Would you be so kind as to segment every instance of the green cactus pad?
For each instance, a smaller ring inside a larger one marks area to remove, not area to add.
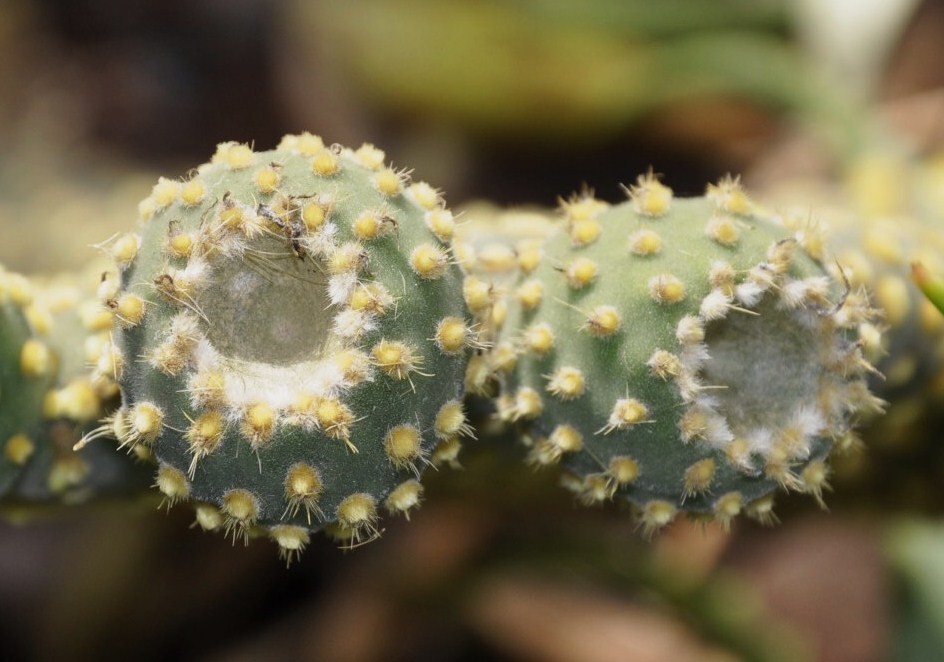
[[[32,301],[32,288],[24,276],[4,271],[0,266],[0,497],[11,489],[37,451],[43,408],[44,395],[52,380],[55,370],[54,356],[44,341],[36,336],[25,311]]]
[[[435,189],[385,165],[383,152],[367,144],[355,151],[325,144],[315,135],[287,136],[276,150],[254,153],[247,145],[225,143],[185,181],[161,179],[140,206],[141,232],[117,237],[108,244],[121,272],[103,296],[117,315],[116,341],[99,368],[100,374],[118,374],[124,397],[122,409],[108,422],[123,444],[150,446],[159,462],[157,484],[169,502],[192,500],[198,503],[198,521],[207,528],[223,527],[237,537],[266,529],[290,557],[306,542],[309,533],[329,525],[352,543],[376,536],[379,510],[406,515],[419,501],[422,489],[417,480],[436,445],[469,431],[460,402],[464,370],[469,351],[478,341],[462,299],[462,276],[449,251],[455,222]]]
[[[58,503],[71,505],[109,498],[126,498],[146,495],[153,473],[139,457],[128,457],[103,444],[94,444],[80,453],[73,449],[76,443],[93,428],[99,419],[117,407],[119,386],[106,374],[93,379],[90,366],[99,361],[102,348],[109,342],[113,313],[94,298],[98,272],[94,268],[81,273],[32,279],[33,301],[25,310],[36,334],[49,349],[55,366],[54,379],[44,397],[42,413],[43,421],[34,452],[14,487],[3,499],[4,512],[22,517],[36,510],[47,511]]]
[[[778,487],[810,492],[819,498],[826,481],[825,459],[834,443],[847,435],[858,411],[882,405],[868,392],[863,375],[870,369],[854,340],[855,321],[873,315],[864,298],[828,277],[820,265],[804,253],[790,231],[756,215],[736,180],[725,179],[701,198],[673,199],[671,191],[649,174],[629,190],[631,200],[611,208],[587,196],[564,203],[569,228],[547,242],[543,262],[520,282],[500,343],[516,348],[515,359],[502,361],[504,390],[498,401],[499,415],[522,426],[530,445],[529,460],[537,465],[561,464],[567,471],[565,482],[588,504],[620,496],[636,505],[645,529],[656,530],[681,510],[711,514],[725,523],[742,510],[769,519],[770,496]]]

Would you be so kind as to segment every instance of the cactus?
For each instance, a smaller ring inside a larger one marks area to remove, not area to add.
[[[520,208],[504,209],[489,202],[479,201],[463,206],[459,212],[462,222],[456,228],[455,252],[460,263],[466,272],[490,280],[497,286],[504,285],[513,280],[521,263],[529,264],[540,251],[541,244],[556,231],[560,220],[544,208]]]
[[[944,240],[940,230],[944,212],[944,200],[940,193],[944,179],[941,157],[915,160],[884,146],[867,149],[849,164],[840,184],[799,179],[783,179],[762,193],[789,226],[811,236],[818,245],[813,246],[833,274],[867,290],[880,313],[881,338],[869,324],[861,326],[860,335],[866,355],[884,375],[884,379],[872,379],[872,386],[881,396],[896,400],[903,395],[942,397],[944,389],[944,321],[911,278],[911,263],[920,262],[930,273],[944,273]],[[809,201],[798,207],[796,199]]]
[[[422,497],[419,478],[435,446],[470,432],[461,403],[463,373],[469,351],[478,341],[462,300],[462,276],[449,251],[455,222],[436,189],[384,164],[384,152],[368,144],[356,150],[324,145],[319,136],[286,136],[277,149],[260,153],[238,143],[222,143],[213,158],[182,181],[161,178],[140,206],[141,230],[114,238],[105,246],[115,258],[120,275],[104,282],[102,296],[116,317],[115,344],[105,352],[98,374],[116,374],[123,392],[123,406],[103,424],[102,431],[114,431],[123,446],[151,448],[159,465],[156,481],[167,503],[194,500],[201,527],[222,528],[235,539],[266,531],[290,559],[308,542],[310,532],[324,528],[351,545],[377,536],[379,510],[408,515]]]
[[[782,217],[786,225],[811,238],[807,243],[823,260],[834,277],[847,280],[853,287],[866,289],[880,313],[879,319],[863,321],[857,328],[866,357],[873,362],[885,377],[872,380],[872,387],[883,397],[891,398],[910,393],[925,391],[929,383],[944,380],[944,321],[930,300],[926,299],[911,278],[911,261],[919,261],[932,271],[937,272],[944,268],[944,242],[934,228],[908,216],[864,216],[825,203],[809,208],[785,207]]]
[[[32,289],[28,281],[21,275],[4,271],[0,268],[0,390],[0,496],[5,495],[20,477],[24,469],[37,450],[45,394],[55,370],[54,358],[46,343],[36,336],[25,311],[32,302]]]
[[[90,366],[99,361],[102,348],[107,345],[113,314],[96,300],[90,268],[89,273],[69,274],[49,279],[32,279],[32,301],[25,312],[37,336],[45,343],[52,358],[54,379],[44,395],[42,411],[42,424],[33,453],[13,488],[3,499],[4,514],[21,516],[59,503],[74,504],[105,498],[129,498],[146,494],[151,481],[151,472],[143,463],[98,445],[78,454],[73,448],[82,436],[90,431],[97,420],[117,407],[118,386],[108,375],[100,375],[93,381]]]
[[[479,202],[467,206],[461,210],[462,225],[458,226],[454,250],[460,264],[467,274],[462,290],[467,304],[473,311],[482,336],[494,350],[489,352],[478,353],[470,360],[466,374],[465,389],[470,396],[482,396],[475,404],[491,412],[494,408],[491,400],[496,392],[496,384],[492,378],[495,360],[507,354],[505,345],[496,346],[507,315],[508,298],[519,270],[537,263],[540,258],[543,242],[557,230],[558,220],[545,210],[512,209],[503,210],[489,203]]]
[[[862,356],[853,331],[858,322],[873,316],[865,296],[828,277],[820,264],[802,250],[801,242],[783,227],[757,215],[737,180],[726,178],[700,198],[674,199],[670,189],[649,173],[628,190],[630,200],[610,208],[586,194],[564,203],[568,229],[547,242],[541,263],[523,275],[499,345],[505,355],[495,363],[506,388],[497,401],[500,416],[523,427],[533,465],[564,465],[564,482],[588,505],[619,495],[634,503],[644,529],[650,533],[672,520],[679,510],[708,514],[725,524],[743,510],[763,521],[771,519],[772,494],[778,487],[805,492],[819,498],[828,485],[826,460],[831,448],[848,442],[855,415],[883,404],[868,391],[864,376],[872,369]]]
[[[869,451],[836,458],[834,482],[846,498],[860,505],[864,500],[881,509],[900,506],[940,509],[941,454],[938,434],[941,404],[944,399],[944,318],[912,277],[912,263],[919,263],[931,274],[944,272],[944,240],[940,234],[942,169],[935,161],[913,161],[881,150],[871,150],[852,163],[841,184],[798,178],[782,178],[757,195],[803,238],[809,249],[818,255],[833,275],[867,291],[878,312],[877,320],[860,320],[857,331],[863,352],[881,373],[870,377],[870,388],[890,403],[887,413],[880,420],[870,421],[862,436]]]
[[[520,268],[540,260],[543,242],[556,231],[561,221],[549,210],[538,208],[520,208],[504,209],[487,201],[477,201],[462,206],[457,215],[463,220],[457,227],[453,250],[459,263],[467,275],[463,283],[463,295],[474,316],[480,337],[488,344],[490,351],[478,352],[470,358],[465,375],[466,406],[480,446],[494,453],[499,446],[506,446],[514,431],[496,416],[494,399],[500,387],[494,377],[496,359],[507,354],[506,347],[497,343],[508,312],[509,296]],[[434,465],[446,464],[459,468],[459,456],[462,448],[458,441],[451,444],[444,444],[435,451],[432,457]]]

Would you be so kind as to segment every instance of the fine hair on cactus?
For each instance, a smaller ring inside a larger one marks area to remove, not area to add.
[[[533,465],[560,465],[566,470],[562,481],[587,505],[621,496],[632,503],[645,530],[650,533],[671,521],[679,511],[701,513],[725,524],[742,511],[763,521],[772,519],[772,495],[778,487],[812,494],[818,501],[828,485],[827,458],[832,448],[843,448],[859,413],[882,405],[869,391],[864,378],[871,369],[856,341],[856,326],[874,315],[864,294],[833,278],[806,253],[794,233],[757,213],[737,179],[725,178],[700,198],[679,199],[651,172],[626,189],[630,199],[612,207],[585,193],[562,203],[566,227],[546,243],[540,264],[522,274],[497,349],[513,355],[493,362],[504,389],[497,402],[498,415],[521,428]]]
[[[103,423],[99,433],[113,433],[124,447],[150,447],[158,463],[156,483],[168,504],[189,500],[196,504],[198,524],[209,529],[222,528],[236,539],[267,532],[290,559],[308,542],[309,533],[323,528],[351,546],[378,536],[380,510],[407,515],[420,501],[423,489],[418,480],[434,449],[470,433],[461,402],[463,377],[470,348],[477,346],[476,330],[462,298],[462,276],[450,250],[455,221],[437,189],[385,163],[385,153],[368,143],[356,150],[325,144],[317,135],[287,135],[275,150],[257,152],[242,143],[221,143],[212,159],[181,180],[162,178],[139,207],[140,228],[102,244],[113,255],[117,269],[103,280],[102,300],[116,314],[115,343],[105,351],[97,372],[117,376],[123,392],[123,406]]]

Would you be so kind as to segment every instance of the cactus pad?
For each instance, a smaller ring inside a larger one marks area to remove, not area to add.
[[[23,276],[0,269],[0,496],[5,495],[19,478],[38,448],[44,396],[55,374],[55,359],[46,342],[37,336],[26,312],[33,299],[32,286]]]
[[[109,341],[113,312],[102,306],[95,298],[96,271],[90,269],[81,273],[32,279],[32,301],[25,311],[37,336],[48,348],[52,361],[54,378],[43,398],[42,423],[34,452],[14,487],[3,499],[6,513],[22,516],[36,509],[47,509],[59,503],[72,505],[98,499],[146,495],[151,472],[139,457],[126,457],[103,445],[95,445],[79,453],[73,448],[82,436],[90,431],[99,419],[117,407],[118,386],[109,375],[101,374],[93,378],[90,366],[98,363],[102,349]]]
[[[769,520],[771,495],[778,487],[804,491],[819,497],[826,486],[826,458],[831,448],[847,436],[857,412],[882,405],[867,389],[863,375],[871,369],[855,341],[855,324],[873,315],[864,296],[829,278],[787,229],[752,213],[752,205],[736,180],[725,179],[701,198],[674,199],[671,190],[649,174],[628,190],[630,201],[610,207],[585,195],[564,203],[568,229],[547,242],[540,266],[522,278],[499,345],[514,347],[514,359],[500,361],[499,376],[506,386],[497,403],[500,416],[521,426],[530,445],[529,460],[536,465],[563,465],[566,483],[588,504],[620,496],[634,504],[648,532],[668,523],[681,510],[706,513],[726,523],[742,510]]]
[[[369,144],[355,150],[325,145],[317,135],[287,136],[275,151],[255,152],[244,144],[222,143],[210,163],[200,166],[185,180],[161,179],[140,206],[141,231],[114,238],[108,245],[121,274],[101,293],[117,318],[116,340],[98,371],[117,375],[124,395],[123,407],[107,422],[124,445],[150,446],[158,460],[157,484],[169,503],[193,499],[201,526],[226,529],[236,538],[266,530],[290,558],[308,541],[308,533],[328,526],[351,544],[376,536],[380,510],[406,515],[419,501],[423,489],[417,480],[435,447],[469,431],[460,402],[465,363],[477,336],[462,299],[462,277],[449,249],[455,222],[436,189],[384,164],[384,153]]]

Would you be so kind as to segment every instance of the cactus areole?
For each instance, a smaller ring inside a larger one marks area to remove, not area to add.
[[[117,314],[115,341],[98,369],[118,376],[124,396],[123,408],[106,423],[126,446],[149,445],[158,461],[157,484],[169,501],[196,500],[198,520],[205,528],[223,527],[236,538],[266,530],[290,557],[301,550],[311,531],[327,527],[352,543],[375,536],[380,509],[404,515],[419,503],[422,490],[418,479],[435,446],[469,431],[460,403],[464,370],[476,334],[462,298],[462,277],[450,253],[453,219],[436,189],[384,164],[384,153],[369,144],[355,150],[326,145],[315,135],[288,135],[275,151],[255,152],[243,144],[222,143],[211,161],[181,180],[161,179],[140,206],[141,230],[115,238],[107,245],[117,263],[117,275],[103,285],[102,297]]]

